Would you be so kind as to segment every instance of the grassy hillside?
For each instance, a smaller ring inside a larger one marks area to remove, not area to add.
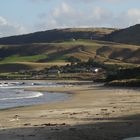
[[[10,37],[0,38],[0,44],[21,44],[40,43],[55,42],[64,40],[81,39],[98,39],[102,37],[107,34],[109,34],[116,29],[108,28],[69,28],[67,29],[57,29],[45,31],[33,33],[28,34],[24,35],[14,36]]]
[[[139,31],[140,33],[140,25],[136,25],[126,29],[120,30],[111,29],[105,28],[73,28],[57,30],[51,30],[43,32],[39,32],[26,35],[16,36],[4,38],[0,38],[0,77],[6,78],[13,77],[10,79],[15,79],[15,77],[20,79],[20,75],[23,79],[32,77],[34,73],[39,75],[44,69],[52,66],[57,65],[57,66],[71,64],[67,61],[72,58],[83,61],[87,61],[89,58],[93,58],[93,59],[98,61],[103,62],[108,66],[114,68],[114,66],[120,67],[122,66],[126,68],[131,68],[136,66],[140,64],[140,39],[139,41],[140,36]],[[70,76],[67,72],[65,77],[77,77],[75,76]],[[137,45],[131,45],[133,44],[139,44]],[[104,41],[100,39],[106,40]],[[86,77],[85,75],[82,77]]]
[[[132,26],[130,27],[125,29],[117,30],[108,35],[106,35],[106,36],[102,38],[104,40],[116,42],[128,44],[131,44],[140,45],[140,24],[136,24],[138,25]]]
[[[59,66],[68,64],[70,63],[62,62],[55,62],[51,63],[53,62],[49,63],[50,62],[46,63],[42,63],[26,62],[9,62],[5,63],[0,63],[0,73],[4,73],[8,74],[6,73],[17,72],[27,71],[30,70],[28,71],[33,70],[42,70],[42,69],[50,67],[54,65],[58,65]]]
[[[67,41],[56,43],[41,43],[22,45],[6,45],[0,46],[0,63],[3,64],[7,63],[24,62],[67,62],[67,59],[71,56],[73,56],[82,60],[83,61],[88,60],[90,56],[91,57],[101,61],[110,62],[118,62],[123,63],[121,62],[134,63],[140,63],[140,47],[135,45],[129,45],[116,43],[110,42],[91,40],[76,40],[74,41]]]

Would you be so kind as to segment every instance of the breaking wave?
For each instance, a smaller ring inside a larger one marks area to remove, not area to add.
[[[0,101],[9,100],[15,100],[24,99],[37,98],[43,96],[43,93],[37,92],[32,92],[32,94],[30,93],[29,95],[25,96],[9,97],[5,98],[0,98]],[[21,93],[24,95],[26,93]]]

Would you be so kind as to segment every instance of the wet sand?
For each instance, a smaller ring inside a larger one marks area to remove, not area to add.
[[[48,87],[41,88],[27,89],[30,90],[41,91],[64,92],[72,95],[72,99],[61,102],[25,107],[16,108],[5,110],[0,110],[0,140],[122,140],[123,138],[140,136],[140,90],[122,89],[116,89],[104,87],[95,87],[93,84],[81,82],[80,86],[76,85],[69,87],[60,87],[46,88]]]

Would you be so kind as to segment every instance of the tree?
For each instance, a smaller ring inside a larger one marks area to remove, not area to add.
[[[89,58],[87,63],[89,64],[87,65],[93,65],[94,61],[95,60],[91,57]]]
[[[69,56],[71,57],[67,58],[67,61],[73,63],[81,62],[81,60],[80,59],[73,56]]]

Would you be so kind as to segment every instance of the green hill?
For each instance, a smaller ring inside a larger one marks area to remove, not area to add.
[[[127,44],[131,44],[140,45],[140,24],[137,24],[137,25],[129,27],[129,28],[118,30],[115,31],[110,34],[104,36],[102,39],[108,41],[123,43]]]
[[[121,30],[117,30],[108,28],[76,28],[62,29],[58,30],[58,29],[35,33],[24,35],[9,37],[4,38],[0,38],[0,72],[16,71],[42,69],[51,65],[56,65],[67,64],[70,57],[73,56],[83,61],[87,61],[91,57],[95,59],[106,63],[121,64],[140,64],[140,60],[139,31],[139,25],[136,25],[129,28]],[[127,45],[129,44],[139,44],[137,45]],[[114,43],[116,42],[123,42],[121,43]]]
[[[73,56],[82,60],[83,61],[88,60],[90,56],[91,57],[98,59],[101,61],[111,62],[115,61],[122,62],[140,63],[140,47],[135,45],[129,45],[116,43],[110,42],[91,40],[76,40],[72,41],[67,41],[56,43],[39,43],[19,45],[1,45],[0,50],[0,63],[27,62],[67,62],[68,58],[71,56]]]
[[[44,31],[22,35],[8,37],[0,38],[0,44],[6,45],[9,44],[22,44],[39,43],[45,43],[61,41],[69,40],[80,39],[98,39],[102,37],[107,34],[109,34],[116,29],[108,28],[68,28],[66,29],[57,29]]]

